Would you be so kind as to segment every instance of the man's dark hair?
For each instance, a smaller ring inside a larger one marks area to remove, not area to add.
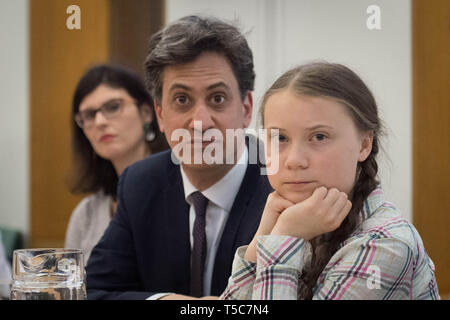
[[[204,52],[210,51],[222,54],[227,58],[231,66],[233,72],[237,80],[242,101],[244,99],[248,91],[253,91],[255,76],[252,53],[244,36],[236,26],[213,17],[186,16],[170,24],[152,36],[149,45],[148,54],[145,63],[147,86],[158,105],[161,105],[162,91],[162,80],[164,67],[192,61]]]

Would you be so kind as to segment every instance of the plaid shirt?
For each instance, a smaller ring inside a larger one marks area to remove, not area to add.
[[[360,214],[363,221],[346,241],[341,244],[340,248],[332,257],[322,272],[313,290],[313,300],[335,299],[440,299],[436,282],[433,263],[427,255],[420,237],[413,225],[403,218],[392,204],[385,202],[381,188],[377,188],[368,197]],[[246,245],[237,249],[233,263],[232,273],[227,287],[220,299],[297,299],[299,277],[303,268],[311,259],[311,247],[308,241],[290,236],[268,236],[259,236],[257,243],[257,259],[256,264],[244,259]]]

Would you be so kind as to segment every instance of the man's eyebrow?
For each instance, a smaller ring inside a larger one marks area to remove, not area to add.
[[[215,83],[207,87],[207,90],[212,90],[219,87],[224,87],[228,90],[230,90],[230,87],[224,82],[220,81],[220,82]]]
[[[219,87],[223,87],[228,90],[230,90],[230,88],[225,82],[221,81],[216,83],[215,83],[208,86],[206,89],[208,91],[212,90]],[[188,91],[189,91],[193,90],[189,87],[183,84],[178,83],[174,83],[170,88],[169,92],[174,91],[172,90],[180,89]]]
[[[188,91],[192,90],[187,86],[182,84],[176,83],[172,85],[169,91],[170,92],[177,89],[182,89]]]

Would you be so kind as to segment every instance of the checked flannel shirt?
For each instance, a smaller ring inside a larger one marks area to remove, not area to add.
[[[339,250],[334,254],[322,272],[313,290],[313,300],[335,299],[440,299],[436,282],[433,263],[426,253],[421,239],[415,227],[402,217],[393,205],[385,201],[381,188],[377,188],[368,197],[361,212],[362,222],[347,240],[342,243]],[[257,259],[256,263],[243,259],[247,246],[240,247],[236,252],[228,285],[220,299],[297,299],[298,279],[305,264],[311,259],[311,247],[308,241],[290,236],[277,236],[268,235],[257,238]]]

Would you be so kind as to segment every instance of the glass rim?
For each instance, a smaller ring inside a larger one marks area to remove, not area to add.
[[[13,251],[13,254],[20,253],[24,253],[28,252],[32,253],[37,252],[59,253],[83,253],[82,249],[74,248],[25,248],[23,249],[17,249]]]

